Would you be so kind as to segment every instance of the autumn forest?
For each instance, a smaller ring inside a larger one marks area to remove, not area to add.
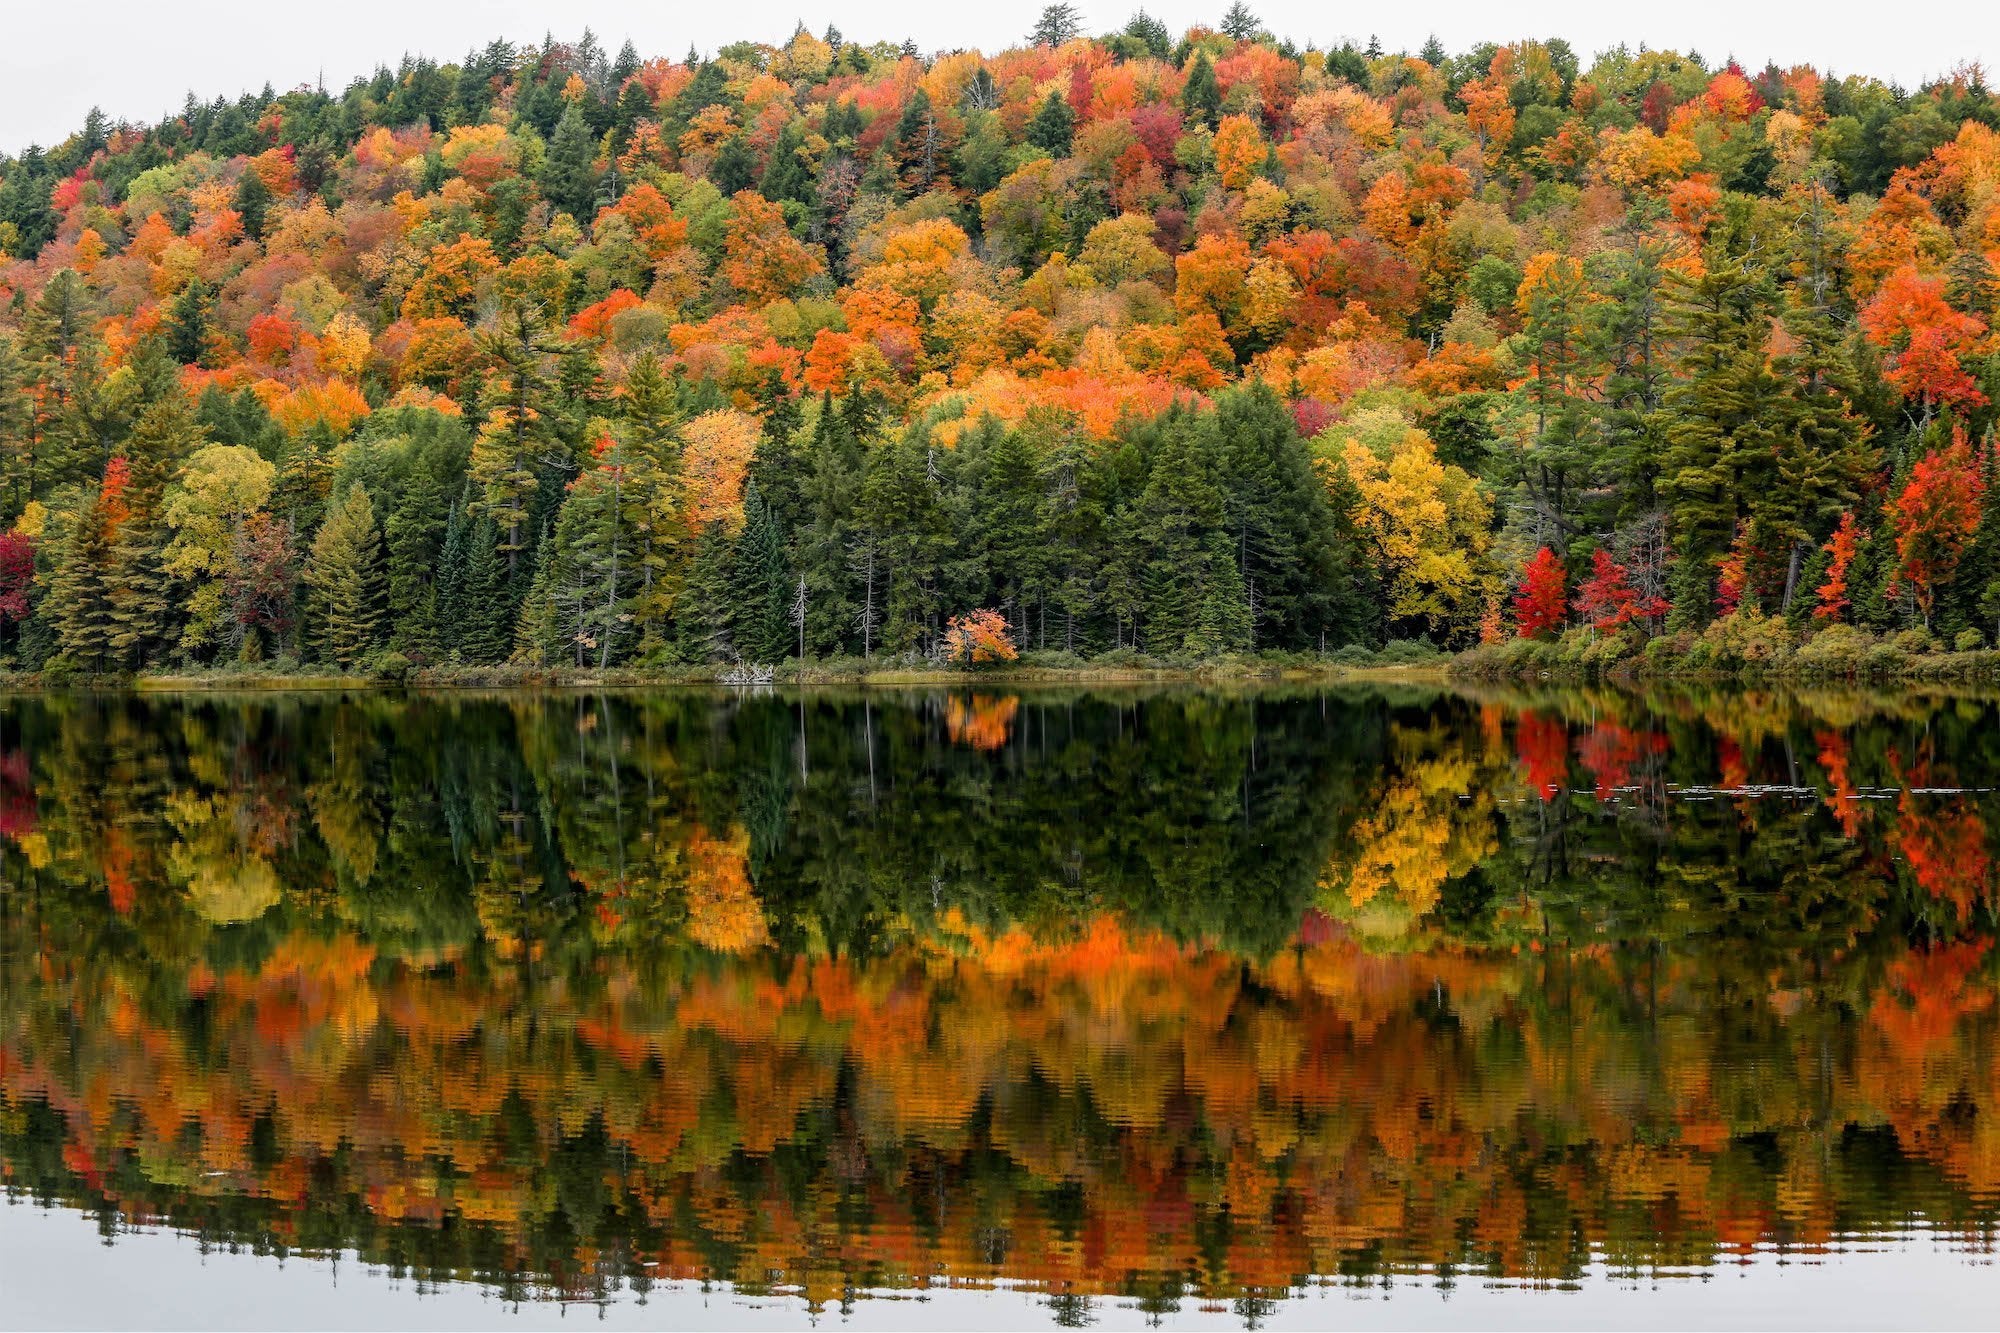
[[[151,124],[93,115],[64,142],[0,157],[0,644],[11,669],[61,679],[189,670],[308,668],[387,676],[465,668],[713,669],[728,662],[1158,661],[1558,641],[1597,655],[1758,654],[1760,646],[1985,650],[1999,629],[2000,103],[1975,65],[1911,91],[1859,75],[1623,47],[1584,58],[1560,39],[1388,52],[1374,42],[1300,47],[1240,5],[1178,36],[1144,13],[1099,36],[1058,4],[1012,50],[931,52],[800,29],[786,42],[651,56],[582,39],[476,47],[456,63],[413,57],[348,85],[187,103]]]

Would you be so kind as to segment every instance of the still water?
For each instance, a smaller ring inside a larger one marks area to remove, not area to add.
[[[1067,693],[994,690],[900,693],[78,696],[0,699],[0,1324],[391,1324],[920,1325],[1981,1324],[2000,1316],[2000,890],[2000,703],[1941,695],[1378,691]]]

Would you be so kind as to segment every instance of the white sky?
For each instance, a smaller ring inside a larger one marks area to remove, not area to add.
[[[154,121],[192,89],[202,100],[254,90],[268,81],[280,91],[323,78],[331,91],[408,51],[450,61],[493,37],[535,42],[550,28],[566,39],[590,25],[612,52],[629,36],[643,55],[683,55],[691,44],[707,52],[732,40],[783,41],[801,18],[817,33],[831,21],[854,41],[913,38],[925,51],[958,47],[996,49],[1019,41],[1041,8],[1039,0],[966,5],[925,0],[855,0],[805,7],[802,0],[738,0],[717,4],[675,0],[361,0],[291,5],[264,0],[6,0],[0,11],[0,150],[15,153],[30,142],[59,143],[95,103],[114,120]],[[1617,42],[1696,50],[1712,61],[1732,54],[1746,65],[1808,63],[1839,73],[1866,73],[1912,86],[1961,62],[1978,61],[2000,78],[2000,4],[1992,0],[1580,0],[1541,0],[1501,5],[1488,0],[1427,0],[1384,7],[1335,5],[1309,0],[1251,0],[1268,27],[1303,44],[1378,34],[1387,49],[1415,48],[1433,31],[1454,52],[1477,41],[1564,36],[1584,59]],[[1174,29],[1217,19],[1227,0],[1148,0],[1147,8]],[[1117,28],[1138,5],[1137,0],[1076,0],[1092,31]]]

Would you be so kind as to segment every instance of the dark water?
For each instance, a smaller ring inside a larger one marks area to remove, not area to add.
[[[2000,1298],[1999,952],[2000,706],[1975,699],[1844,694],[1009,693],[78,698],[0,700],[0,1173],[0,1322],[533,1322],[565,1301],[655,1323],[1134,1322],[1570,1322],[1650,1324],[1727,1283],[1726,1322],[1983,1322]]]

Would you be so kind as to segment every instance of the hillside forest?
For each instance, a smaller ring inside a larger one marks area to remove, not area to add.
[[[1862,75],[1621,47],[1585,60],[1560,39],[1390,53],[1374,42],[1296,46],[1241,5],[1177,37],[1143,12],[1101,37],[1053,5],[1019,47],[991,54],[850,41],[833,29],[672,58],[581,40],[478,47],[453,64],[413,57],[348,85],[187,103],[148,125],[93,115],[65,141],[0,160],[0,654],[50,678],[262,662],[376,672],[499,665],[662,669],[798,659],[1202,658],[1570,636],[1676,652],[1714,634],[1879,635],[1974,649],[2000,631],[2000,343],[2000,104],[1974,65],[1910,91]]]

